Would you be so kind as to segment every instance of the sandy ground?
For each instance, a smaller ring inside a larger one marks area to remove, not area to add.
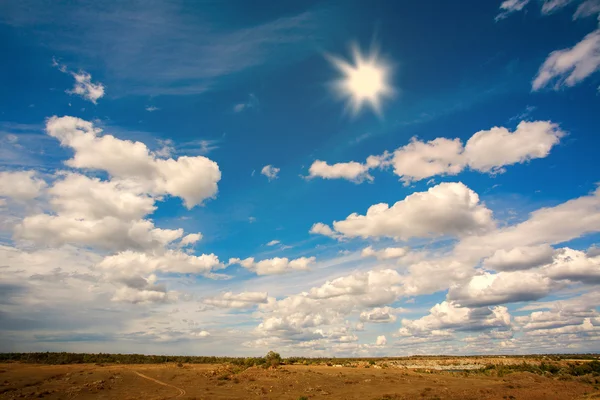
[[[284,399],[297,400],[304,396],[308,399],[483,399],[600,399],[600,391],[593,385],[575,380],[559,380],[526,373],[513,373],[500,378],[481,375],[466,376],[462,373],[436,371],[425,373],[399,368],[354,368],[327,366],[284,366],[274,370],[268,370],[256,367],[235,373],[226,366],[189,364],[182,367],[172,364],[146,365],[69,365],[59,366],[12,363],[0,365],[0,399],[160,399]]]

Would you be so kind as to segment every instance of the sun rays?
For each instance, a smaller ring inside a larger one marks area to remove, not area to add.
[[[331,55],[327,56],[330,62],[342,73],[342,77],[333,83],[334,89],[338,95],[346,101],[347,107],[355,117],[365,106],[369,106],[378,116],[382,116],[382,103],[385,98],[389,98],[394,95],[395,91],[390,83],[391,67],[386,63],[380,59],[377,50],[372,50],[366,57],[361,53],[357,45],[352,45],[352,64],[343,59]]]

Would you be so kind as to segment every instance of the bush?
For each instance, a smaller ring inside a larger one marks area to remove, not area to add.
[[[280,354],[273,351],[269,351],[265,357],[265,366],[268,367],[273,367],[273,368],[277,367],[281,364],[282,360]]]

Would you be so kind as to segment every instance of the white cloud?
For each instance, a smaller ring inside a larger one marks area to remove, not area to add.
[[[538,272],[522,271],[514,271],[510,272],[502,272],[495,274],[485,273],[478,275],[472,277],[469,282],[463,285],[455,285],[451,287],[448,293],[447,299],[463,306],[472,307],[478,307],[518,302],[537,300],[548,295],[553,288],[553,284],[552,280],[543,274]]]
[[[261,174],[265,175],[268,179],[270,181],[278,178],[278,174],[280,171],[280,169],[275,167],[271,165],[265,165],[261,170]]]
[[[35,171],[0,171],[0,196],[8,197],[16,200],[23,201],[31,200],[41,195],[42,191],[46,186],[45,181],[37,177]]]
[[[503,249],[498,250],[490,257],[484,260],[483,264],[486,268],[498,271],[510,271],[530,269],[551,263],[553,259],[554,250],[549,244],[541,244],[543,245],[527,247],[525,246],[513,248],[507,251]]]
[[[564,134],[556,124],[545,121],[528,122],[524,121],[519,123],[514,133],[503,127],[495,127],[487,131],[481,131],[474,134],[467,142],[465,148],[465,156],[471,169],[483,172],[499,172],[499,168],[508,165],[525,162],[533,159],[546,157]]]
[[[137,184],[129,181],[102,181],[97,178],[91,178],[84,175],[73,173],[65,173],[63,177],[55,182],[48,192],[53,210],[62,216],[67,216],[77,219],[101,219],[105,217],[114,217],[120,220],[137,220],[155,211],[154,199],[141,191]]]
[[[238,264],[245,268],[254,272],[258,275],[262,275],[281,274],[291,272],[295,270],[308,270],[310,265],[316,261],[315,257],[301,257],[296,259],[292,259],[276,257],[271,259],[266,259],[256,262],[252,256],[243,260],[236,258],[229,259],[229,264]]]
[[[600,283],[600,256],[589,256],[584,252],[567,248],[563,248],[557,252],[553,262],[546,267],[543,271],[550,277],[557,280],[564,280],[579,281],[586,284],[596,284]]]
[[[385,307],[377,307],[360,313],[360,321],[364,322],[377,323],[391,323],[395,322],[397,318],[395,314],[399,311],[395,309],[387,306]]]
[[[495,18],[496,21],[498,21],[505,18],[509,15],[515,12],[520,11],[528,4],[530,0],[506,0],[501,3],[500,8],[502,10]]]
[[[309,167],[309,178],[320,177],[326,179],[346,179],[356,183],[360,183],[366,180],[371,182],[373,178],[368,172],[370,168],[368,165],[356,162],[338,163],[331,165],[328,164],[324,161],[317,160]]]
[[[265,245],[267,246],[273,246],[277,245],[281,243],[279,240],[272,240]]]
[[[405,185],[438,175],[457,175],[467,168],[484,173],[500,173],[505,171],[503,167],[548,156],[551,150],[565,134],[558,125],[549,121],[536,121],[532,122],[522,121],[513,132],[503,127],[495,127],[475,133],[464,146],[460,139],[437,138],[424,143],[413,136],[410,143],[397,149],[390,155],[387,151],[378,156],[369,156],[366,163],[350,162],[330,165],[323,161],[316,161],[310,166],[308,179],[318,176],[327,179],[345,179],[358,183],[365,181],[372,181],[373,177],[369,173],[369,169],[393,167],[393,171]]]
[[[491,231],[486,234],[463,238],[457,245],[454,253],[462,257],[474,258],[491,256],[494,252],[500,249],[511,249],[516,247],[533,246],[544,244],[558,244],[600,230],[600,188],[589,195],[570,200],[553,207],[541,208],[531,213],[528,219],[521,223]]]
[[[98,136],[102,131],[91,123],[78,118],[66,116],[61,118],[51,117],[47,122],[46,129],[48,134],[58,139],[62,146],[71,147],[75,152],[74,157],[66,162],[69,167],[84,169],[97,169],[106,171],[115,179],[130,180],[142,186],[144,190],[157,195],[168,194],[182,198],[186,207],[191,208],[216,195],[218,181],[222,177],[217,164],[205,157],[200,156],[192,157],[183,156],[176,159],[160,159],[148,149],[144,143],[118,139],[111,135]]]
[[[440,333],[443,335],[443,330],[474,331],[496,328],[507,328],[511,326],[510,315],[506,307],[501,306],[495,307],[486,307],[474,308],[460,307],[451,302],[444,301],[435,305],[429,310],[429,314],[417,320],[402,319],[402,327],[398,331],[399,336],[423,336]]]
[[[600,30],[596,30],[586,36],[578,43],[574,47],[552,52],[541,66],[535,78],[532,83],[532,88],[535,92],[547,86],[554,81],[553,89],[557,90],[565,86],[570,87],[574,86],[588,77],[600,69]]]
[[[262,304],[267,303],[268,295],[266,292],[244,292],[235,294],[231,292],[227,292],[217,296],[202,299],[203,303],[209,305],[220,308],[233,308],[242,309],[254,307],[258,304]]]
[[[15,227],[15,238],[52,246],[58,246],[69,244],[84,246],[90,246],[110,250],[123,250],[131,248],[139,250],[149,250],[163,247],[180,238],[183,233],[183,229],[166,229],[156,228],[152,222],[147,220],[140,220],[126,221],[110,216],[97,219],[84,220],[73,216],[38,214],[26,217]]]
[[[157,303],[164,303],[176,300],[172,295],[164,291],[144,289],[140,290],[128,287],[120,287],[115,293],[111,301],[120,302],[124,302],[136,304]]]
[[[465,166],[465,161],[462,155],[463,147],[460,139],[456,139],[452,140],[444,138],[439,138],[425,143],[420,141],[413,137],[409,144],[399,148],[394,152],[392,162],[395,174],[401,177],[402,181],[406,184],[436,175],[455,175],[461,172]]]
[[[202,235],[201,233],[193,233],[185,236],[184,236],[180,242],[180,245],[183,246],[193,245],[194,244],[201,240],[203,236]]]
[[[552,13],[563,8],[573,1],[574,0],[544,0],[542,5],[542,9],[541,10],[542,14],[547,15]]]
[[[213,271],[221,269],[225,267],[214,254],[203,254],[199,256],[191,255],[175,250],[167,250],[163,252],[148,253],[144,253],[127,250],[104,258],[97,266],[101,270],[117,275],[123,275],[127,276],[141,274],[145,275],[157,272],[168,273],[195,274],[207,275]]]
[[[383,335],[381,335],[377,337],[376,342],[376,346],[385,346],[387,344],[387,340],[385,336]]]
[[[314,224],[313,225],[308,233],[313,234],[317,234],[326,236],[334,238],[337,238],[341,236],[332,230],[328,225],[319,222]]]
[[[245,102],[236,104],[233,108],[234,112],[238,113],[251,108],[255,108],[258,107],[259,102],[257,97],[253,94],[250,94],[248,100]]]
[[[97,104],[97,100],[104,96],[105,92],[103,84],[99,83],[93,83],[91,80],[91,75],[83,70],[78,73],[72,73],[72,75],[75,79],[75,83],[73,88],[67,92],[71,94],[76,94],[87,100],[91,101],[92,103]]]
[[[409,253],[409,247],[392,247],[386,248],[379,250],[374,250],[370,245],[361,251],[361,257],[375,257],[379,260],[386,260],[404,257]]]
[[[573,16],[574,20],[591,16],[596,14],[600,14],[600,0],[586,0],[578,6],[576,11]]]
[[[436,237],[445,235],[460,236],[483,232],[494,227],[492,212],[479,202],[479,196],[462,183],[442,183],[424,192],[416,192],[397,202],[391,207],[383,203],[371,206],[367,211],[366,215],[352,214],[342,221],[333,222],[334,231],[346,237],[391,237],[404,240],[414,237]],[[331,236],[331,232],[319,225],[313,227],[310,231],[322,231]]]
[[[147,106],[145,109],[146,111],[151,112],[157,111],[161,109],[160,108],[153,106]]]

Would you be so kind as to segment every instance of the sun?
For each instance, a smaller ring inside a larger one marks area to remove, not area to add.
[[[352,46],[353,63],[349,63],[343,59],[333,56],[327,56],[331,63],[342,73],[342,77],[333,83],[333,86],[338,95],[346,100],[347,106],[351,111],[353,115],[357,115],[361,111],[364,106],[369,106],[377,115],[382,116],[382,99],[391,97],[395,91],[389,82],[391,71],[390,67],[384,62],[378,58],[378,53],[374,49],[367,57],[363,56],[357,46]]]

